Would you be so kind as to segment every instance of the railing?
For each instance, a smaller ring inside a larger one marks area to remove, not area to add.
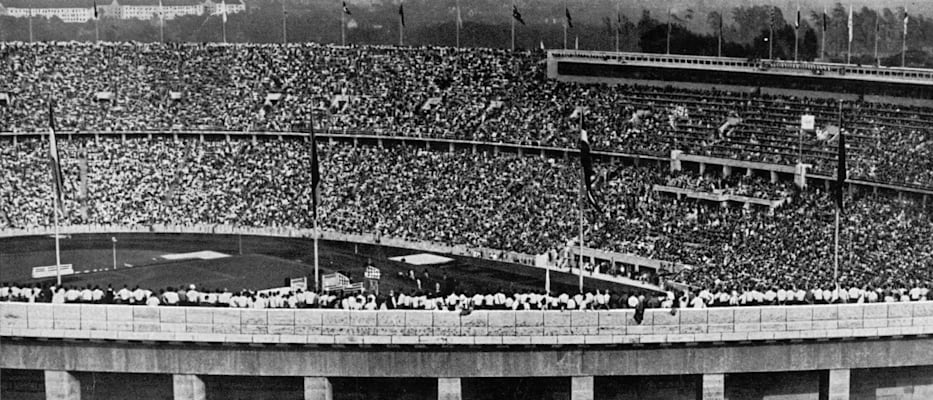
[[[726,69],[734,69],[758,72],[769,72],[792,75],[797,74],[811,75],[815,73],[825,74],[836,78],[853,79],[884,82],[894,82],[927,85],[933,84],[933,71],[927,69],[892,67],[859,66],[848,64],[817,62],[773,60],[752,60],[745,58],[739,58],[643,53],[566,50],[554,50],[549,52],[549,56],[555,58],[568,58],[589,59],[605,62],[630,63],[672,64],[680,67],[709,69],[713,68]]]
[[[242,309],[207,307],[193,307],[8,303],[0,303],[0,337],[18,337],[185,342],[412,345],[584,345],[767,341],[848,338],[892,337],[933,334],[933,302],[771,307],[749,307],[679,310],[675,315],[668,310],[647,310],[641,325],[634,321],[634,310],[578,311],[476,311],[466,315],[448,311],[355,311],[308,309]]]

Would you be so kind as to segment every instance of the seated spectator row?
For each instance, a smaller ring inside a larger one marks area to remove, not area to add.
[[[561,310],[705,308],[710,307],[802,305],[859,303],[887,303],[929,301],[929,290],[925,288],[898,289],[864,288],[853,287],[846,289],[770,289],[766,291],[753,290],[740,293],[733,291],[668,292],[661,294],[596,292],[551,294],[546,292],[496,293],[472,293],[412,291],[408,293],[369,294],[327,293],[286,289],[257,291],[244,289],[239,291],[199,289],[194,285],[176,288],[170,287],[154,291],[137,287],[132,290],[125,286],[121,289],[93,287],[59,287],[44,285],[21,285],[14,283],[0,284],[0,301],[35,303],[114,304],[148,306],[194,306],[266,309],[299,308],[357,310],[412,310],[468,312],[472,310]]]
[[[838,105],[832,100],[721,91],[620,85],[614,86],[547,81],[540,53],[515,53],[486,49],[361,47],[349,48],[304,44],[279,45],[111,44],[17,44],[0,44],[0,65],[7,79],[0,83],[0,91],[9,94],[12,101],[0,107],[0,131],[44,129],[48,125],[47,102],[54,98],[58,127],[68,131],[264,130],[288,131],[304,125],[314,112],[318,129],[412,136],[425,136],[576,148],[579,109],[587,110],[582,120],[597,150],[664,155],[675,149],[695,154],[788,164],[801,161],[815,165],[814,172],[832,175],[835,158],[835,129]],[[844,130],[849,134],[849,177],[901,185],[933,187],[933,149],[929,127],[933,121],[933,109],[857,102],[845,105]],[[801,114],[815,114],[819,133],[807,132],[799,147],[798,128]]]
[[[695,266],[672,279],[715,292],[744,293],[833,287],[833,196],[817,188],[804,191],[762,181],[746,181],[733,189],[731,178],[671,176],[660,169],[597,165],[601,183],[598,187],[605,214],[599,214],[587,207],[586,246]],[[384,147],[321,143],[319,149],[323,177],[320,227],[346,233],[373,233],[409,240],[492,248],[532,254],[565,254],[564,248],[578,245],[579,168],[575,160],[476,152],[436,152],[403,146]],[[152,224],[221,224],[248,227],[311,227],[310,142],[296,139],[222,142],[176,141],[159,136],[124,141],[83,137],[59,141],[65,173],[67,224],[147,225]],[[857,193],[847,197],[841,232],[840,284],[844,287],[893,289],[927,287],[933,274],[933,219],[928,211],[912,201]],[[0,226],[19,228],[51,226],[52,203],[45,142],[27,139],[14,146],[0,146],[0,199]],[[698,189],[751,191],[764,197],[787,196],[786,204],[772,213],[693,201],[679,201],[652,191],[654,183],[715,181],[715,186],[687,184]]]

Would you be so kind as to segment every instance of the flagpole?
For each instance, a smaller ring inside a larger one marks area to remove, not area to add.
[[[579,274],[579,279],[578,288],[580,293],[583,293],[583,270],[584,258],[583,254],[584,244],[584,211],[583,207],[586,176],[586,171],[581,167],[580,191],[578,205],[580,223],[579,227],[580,231],[580,251]],[[583,112],[581,109],[580,116],[580,131],[583,132]]]
[[[797,3],[797,11],[795,23],[795,43],[794,54],[795,58],[794,59],[796,63],[798,60],[799,36],[800,14],[800,10],[799,1]]]
[[[616,6],[617,10],[617,25],[615,31],[615,51],[619,53],[620,45],[620,40],[621,20],[620,15],[621,12],[619,3],[617,1]]]
[[[54,207],[53,211],[54,217],[55,250],[56,254],[56,273],[57,283],[56,288],[61,287],[61,265],[60,242],[60,238],[59,217],[58,212],[61,207],[55,192],[54,187],[51,192],[53,197],[53,203]]]
[[[667,26],[666,47],[666,54],[669,55],[670,53],[670,48],[671,26],[671,10],[669,7],[668,11]]]
[[[287,44],[287,12],[285,8],[285,4],[283,0],[282,6],[283,18],[283,44]]]
[[[345,20],[346,10],[345,6],[343,7],[345,8],[340,11],[341,17],[341,44],[342,46],[346,46],[345,39],[345,32],[346,24]]]
[[[774,14],[773,16],[774,11],[772,7],[770,16],[771,22],[770,20],[769,29],[769,41],[768,39],[769,45],[769,60],[773,60],[773,36]]]
[[[838,175],[845,173],[837,169],[837,179],[838,185],[837,190],[839,191],[838,195],[840,200],[837,203],[835,214],[834,267],[834,283],[836,288],[839,289],[838,279],[839,257],[839,244],[840,222],[840,209],[842,205],[841,201],[843,193],[845,176],[838,176]],[[842,148],[839,153],[839,157],[843,155],[844,147],[844,133],[842,125],[842,114],[843,104],[841,100],[839,103],[838,120],[840,140],[841,141],[840,145]]]
[[[164,13],[162,4],[160,1],[160,42],[163,43],[165,42],[164,37]]]
[[[403,8],[400,8],[399,17],[399,47],[403,46],[404,31],[403,20]],[[401,3],[400,7],[403,7],[403,3]]]
[[[319,292],[320,291],[319,274],[319,239],[320,233],[318,227],[316,212],[315,213],[315,217],[313,220],[313,230],[314,260],[315,287],[315,290]]]
[[[456,3],[456,12],[457,12],[455,24],[456,28],[456,46],[459,50],[460,46],[460,32],[461,16],[460,9],[459,0],[457,0]]]
[[[567,50],[567,38],[568,22],[565,14],[565,20],[563,24],[563,46],[564,50]],[[566,0],[564,0],[563,4],[565,8],[565,13],[566,13],[568,9],[567,10]]]
[[[851,2],[850,4],[849,16],[848,23],[848,37],[847,60],[846,64],[851,64],[851,57],[852,45],[854,30],[853,12]]]
[[[95,18],[95,42],[99,42],[99,17],[97,18]]]
[[[510,19],[511,23],[511,51],[513,51],[514,53],[515,47],[515,17],[513,14]],[[515,6],[514,0],[512,0],[511,5],[512,3],[513,8],[512,11],[514,15]]]
[[[902,38],[902,63],[902,68],[906,66],[906,49],[907,51],[906,38],[907,38],[909,18],[907,14],[906,7],[905,9],[904,24],[904,28]]]
[[[29,37],[29,41],[32,42],[34,41],[33,28],[33,10],[31,6],[30,8],[30,12],[28,20]]]
[[[222,31],[223,43],[227,45],[227,41],[226,22],[227,22],[226,9],[224,9],[224,13],[222,17]]]
[[[718,46],[718,57],[722,57],[722,50],[723,28],[723,16],[720,12],[719,19],[719,25]]]
[[[876,65],[880,65],[880,62],[878,60],[878,52],[879,30],[880,25],[879,20],[879,15],[876,11],[875,26],[875,30],[874,53],[874,57]]]
[[[827,17],[826,10],[824,7],[822,18],[823,22],[822,26],[823,28],[821,38],[821,61],[825,61],[825,48],[826,44],[825,43],[827,27],[826,19]]]

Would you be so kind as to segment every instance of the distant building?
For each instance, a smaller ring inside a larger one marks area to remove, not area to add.
[[[0,15],[6,15],[14,17],[43,17],[48,18],[57,17],[68,23],[83,23],[92,19],[94,15],[92,0],[87,0],[87,7],[76,7],[73,0],[0,0]],[[214,1],[210,0],[162,0],[161,11],[167,21],[179,16],[194,15],[221,15],[225,5],[227,14],[233,14],[245,11],[245,6],[241,0]],[[160,9],[159,0],[113,0],[108,5],[105,0],[100,0],[97,5],[99,16],[126,20],[131,19],[148,20],[159,17]]]

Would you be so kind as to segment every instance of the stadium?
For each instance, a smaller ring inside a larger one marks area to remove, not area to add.
[[[929,210],[933,188],[933,70],[898,66],[618,51],[515,49],[515,30],[526,23],[513,2],[511,50],[458,47],[439,47],[286,43],[0,42],[0,399],[652,399],[933,399],[933,218]],[[341,18],[352,15],[343,2]]]

